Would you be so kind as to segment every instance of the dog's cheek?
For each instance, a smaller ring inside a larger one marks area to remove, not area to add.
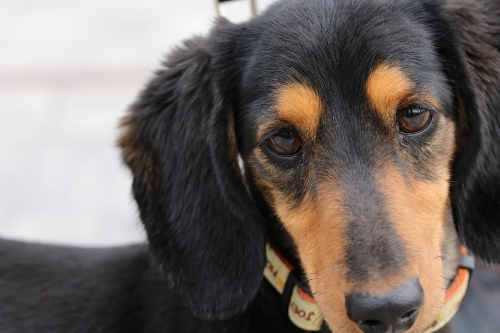
[[[386,199],[388,212],[398,234],[402,241],[408,262],[405,274],[408,278],[415,277],[419,279],[424,291],[424,303],[417,321],[414,327],[418,327],[420,323],[430,323],[436,317],[440,305],[444,300],[444,281],[442,277],[441,243],[444,235],[444,224],[448,194],[448,183],[444,180],[428,182],[404,179],[399,171],[394,167],[386,167],[386,172],[383,183],[382,192]]]
[[[444,301],[446,282],[442,276],[443,268],[443,261],[442,247],[445,235],[447,214],[449,205],[449,186],[451,162],[454,151],[454,124],[447,119],[441,118],[436,135],[429,144],[428,148],[435,158],[426,166],[433,175],[432,180],[426,180],[419,177],[408,177],[408,173],[402,174],[396,165],[385,165],[380,176],[380,187],[388,205],[387,210],[395,224],[396,230],[403,241],[409,263],[408,274],[419,278],[424,291],[425,301],[417,321],[414,326],[415,333],[430,324],[435,318]]]
[[[345,309],[344,292],[346,282],[345,253],[345,231],[346,225],[343,216],[342,191],[334,186],[330,181],[326,184],[313,185],[311,172],[305,174],[299,181],[305,190],[305,196],[299,201],[283,189],[276,185],[275,177],[283,177],[277,169],[265,161],[265,155],[257,148],[250,157],[244,160],[252,174],[253,182],[257,189],[271,207],[283,226],[291,236],[297,249],[299,258],[320,310],[328,324],[335,331],[342,328],[348,331],[358,331],[354,324],[348,319]]]
[[[359,331],[347,316],[345,309],[346,270],[345,263],[345,232],[346,228],[341,190],[330,184],[322,187],[320,183],[316,195],[308,194],[298,206],[291,206],[286,198],[281,192],[273,191],[275,211],[283,225],[292,237],[297,248],[299,257],[319,308],[330,328],[334,331],[342,330],[357,332]]]

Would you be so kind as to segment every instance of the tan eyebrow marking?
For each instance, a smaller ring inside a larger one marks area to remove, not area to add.
[[[414,85],[399,67],[387,64],[381,64],[372,71],[367,80],[366,85],[366,93],[370,106],[380,115],[383,120],[389,124],[393,122],[394,116],[398,106],[415,96],[410,92]]]
[[[301,129],[304,133],[314,139],[318,125],[322,108],[321,100],[318,94],[313,89],[306,85],[298,83],[292,83],[278,88],[276,95],[276,103],[274,107],[278,115],[278,118],[284,121],[289,122]]]

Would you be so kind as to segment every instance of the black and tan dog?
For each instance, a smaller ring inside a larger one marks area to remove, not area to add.
[[[262,15],[238,26],[221,20],[208,37],[191,39],[170,55],[124,118],[119,142],[124,160],[134,173],[133,190],[147,234],[154,263],[150,262],[143,246],[104,250],[83,250],[32,245],[3,241],[0,246],[0,332],[301,332],[283,310],[279,293],[263,277],[267,241],[299,274],[301,289],[313,296],[325,323],[320,330],[338,333],[363,332],[431,332],[440,311],[447,306],[444,295],[456,279],[459,262],[459,239],[476,255],[487,261],[500,262],[500,2],[496,0],[296,0],[276,4]],[[266,268],[276,274],[273,261]]]

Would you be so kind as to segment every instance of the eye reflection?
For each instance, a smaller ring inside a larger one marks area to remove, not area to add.
[[[407,133],[414,133],[418,132],[422,130],[429,124],[431,119],[432,119],[430,110],[424,108],[414,107],[408,107],[403,109],[402,109],[397,112],[397,120],[400,132]]]
[[[295,132],[288,130],[283,130],[273,135],[266,140],[266,144],[270,150],[279,155],[292,155],[300,151],[300,147],[301,141],[299,137]]]

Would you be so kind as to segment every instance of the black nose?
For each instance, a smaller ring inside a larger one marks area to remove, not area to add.
[[[424,294],[419,280],[416,279],[401,285],[387,293],[380,295],[373,295],[366,293],[357,293],[346,296],[346,307],[348,316],[364,333],[377,333],[392,332],[397,333],[406,331],[412,327],[424,302]]]

